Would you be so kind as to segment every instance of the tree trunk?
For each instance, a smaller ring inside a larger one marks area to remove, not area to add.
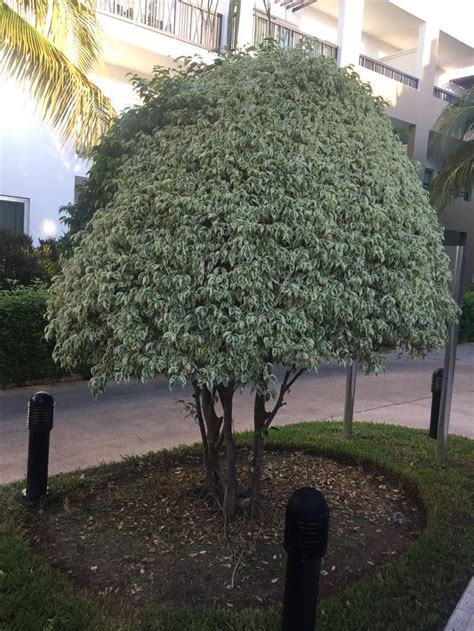
[[[194,386],[194,397],[196,404],[196,415],[200,431],[203,449],[203,461],[206,475],[205,486],[218,500],[219,491],[215,471],[214,464],[211,460],[210,453],[210,448],[206,426],[203,413],[203,407],[201,397],[202,390],[195,385]]]
[[[204,387],[202,390],[202,406],[203,414],[206,426],[207,434],[209,461],[214,481],[219,486],[222,482],[222,477],[220,469],[219,456],[219,450],[222,440],[221,432],[222,422],[223,418],[216,415],[214,404],[214,400],[212,395],[208,388]]]
[[[250,504],[252,517],[258,509],[260,501],[261,479],[264,449],[264,436],[265,424],[267,417],[267,413],[265,407],[265,399],[263,395],[257,393],[255,396],[254,413],[254,427],[253,448],[252,463],[250,479]]]
[[[264,453],[264,436],[280,408],[285,405],[284,398],[293,384],[299,377],[303,373],[303,369],[299,370],[286,370],[276,402],[271,410],[266,410],[265,400],[265,396],[258,393],[255,395],[254,414],[254,431],[253,444],[252,465],[249,477],[250,498],[251,514],[254,515],[258,509],[260,502],[261,479]]]
[[[218,390],[223,410],[223,436],[226,453],[226,467],[224,483],[224,493],[223,510],[225,519],[232,518],[235,512],[236,490],[236,451],[233,432],[233,426],[232,411],[234,390],[232,386],[227,386],[219,385]]]

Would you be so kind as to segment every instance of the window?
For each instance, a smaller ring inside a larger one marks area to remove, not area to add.
[[[3,195],[0,195],[0,229],[11,231],[17,234],[26,233],[29,231],[29,200],[26,198],[15,197]]]
[[[459,192],[458,196],[455,198],[459,201],[470,201],[470,194],[467,192]]]
[[[424,172],[423,181],[423,186],[427,191],[433,178],[434,172],[434,170],[432,169],[425,168]]]

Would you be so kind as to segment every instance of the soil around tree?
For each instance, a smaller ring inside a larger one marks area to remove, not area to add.
[[[328,554],[322,564],[320,595],[336,594],[361,577],[372,573],[401,553],[423,528],[423,514],[416,501],[397,479],[383,472],[339,462],[304,451],[275,451],[266,452],[262,486],[262,508],[253,521],[244,509],[224,528],[222,514],[201,491],[202,463],[198,453],[167,454],[122,468],[104,480],[85,472],[80,481],[63,499],[63,503],[38,513],[18,513],[31,546],[51,563],[69,576],[74,586],[86,590],[104,602],[111,612],[124,620],[133,616],[139,608],[162,605],[182,608],[203,605],[236,609],[272,606],[281,601],[283,595],[286,554],[282,546],[285,506],[291,493],[302,486],[313,486],[324,493],[331,512]],[[243,484],[251,454],[249,449],[238,448],[239,482]]]

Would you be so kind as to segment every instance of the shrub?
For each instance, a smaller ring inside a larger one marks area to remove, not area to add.
[[[46,287],[40,283],[36,283],[28,287],[18,287],[11,290],[0,291],[0,382],[3,387],[10,385],[21,385],[30,380],[56,379],[65,373],[53,362],[52,353],[54,342],[48,342],[44,336],[46,303],[48,295]]]
[[[474,289],[465,293],[462,308],[462,313],[460,321],[460,333],[459,335],[460,341],[474,342]]]
[[[4,230],[0,230],[0,289],[7,289],[10,285],[10,281],[16,281],[22,285],[27,285],[31,283],[36,279],[45,280],[45,274],[35,254],[31,237],[25,234],[17,234]]]
[[[52,278],[60,272],[59,254],[56,240],[52,238],[39,241],[39,246],[35,248],[29,235],[25,234],[17,234],[4,230],[0,230],[0,289],[8,289],[16,284],[23,285],[29,285],[38,280],[43,281],[49,284]]]
[[[35,256],[42,270],[44,278],[49,283],[54,276],[60,273],[61,269],[58,247],[58,241],[52,237],[45,240],[39,240],[39,245],[35,250]]]

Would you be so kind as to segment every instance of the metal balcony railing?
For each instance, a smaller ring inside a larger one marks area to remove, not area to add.
[[[322,55],[333,58],[337,58],[337,46],[301,32],[293,28],[287,23],[281,21],[271,16],[269,23],[267,16],[263,13],[259,11],[255,11],[254,16],[254,42],[256,45],[260,44],[267,38],[272,38],[283,47],[294,48],[304,38],[312,42],[315,52]]]
[[[181,0],[97,0],[97,9],[102,12],[113,15],[164,33],[208,50],[214,50],[220,48],[222,15],[187,3]]]
[[[447,102],[451,103],[456,100],[457,96],[454,94],[448,91],[443,89],[436,86],[434,86],[433,89],[433,96]]]
[[[363,67],[383,75],[403,84],[407,85],[412,88],[418,89],[419,79],[413,76],[402,72],[396,69],[386,65],[378,61],[360,54],[359,60],[359,64]]]

